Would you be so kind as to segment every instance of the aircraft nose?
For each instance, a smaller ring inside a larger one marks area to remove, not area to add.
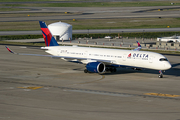
[[[169,62],[165,64],[166,69],[170,69],[172,67],[170,63]]]

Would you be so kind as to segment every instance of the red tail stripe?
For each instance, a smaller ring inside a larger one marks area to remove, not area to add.
[[[49,46],[51,41],[52,35],[49,30],[48,28],[41,28],[41,29],[47,36],[44,35],[43,33],[44,40],[45,39],[46,41],[46,36],[47,38],[47,40],[46,42],[45,40],[46,46]]]

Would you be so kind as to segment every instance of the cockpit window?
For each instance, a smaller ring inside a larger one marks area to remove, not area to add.
[[[168,61],[167,58],[160,58],[159,61]]]

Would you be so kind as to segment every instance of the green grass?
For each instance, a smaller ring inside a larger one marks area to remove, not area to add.
[[[12,14],[12,13],[5,14],[1,14],[0,17],[0,18],[9,17],[27,17],[29,14],[29,17],[34,17],[47,16],[51,16],[49,17],[54,16],[63,15],[61,16],[65,15],[67,16],[68,15],[75,15],[79,13],[70,13],[66,14],[63,12],[59,12],[57,13],[16,13]],[[0,11],[2,10],[1,8]]]
[[[23,9],[19,8],[0,8],[0,11],[25,11],[30,9],[26,9],[22,8]]]
[[[124,18],[120,19],[85,19],[87,20],[82,19],[74,21],[72,20],[58,20],[72,25],[74,30],[85,29],[85,30],[90,29],[124,29],[147,28],[165,28],[168,26],[175,28],[180,27],[180,19],[178,18],[160,18],[162,19],[156,18]],[[28,31],[33,30],[40,30],[39,23],[38,21],[30,21],[26,22],[0,22],[0,31],[20,31],[24,30]],[[27,16],[28,14],[6,14],[2,14],[0,17],[9,17],[14,16],[12,17],[18,16],[22,17],[23,16]],[[53,23],[58,21],[45,21],[47,25]],[[56,15],[53,13],[48,13],[46,16],[52,17],[50,16]],[[31,18],[31,16],[38,16],[39,14],[40,13],[35,14],[35,13],[33,14],[29,14]],[[44,15],[46,14],[45,12]]]
[[[0,0],[0,2],[29,2],[42,1],[57,1],[55,0]],[[74,1],[72,0],[65,0],[68,1]],[[62,0],[57,0],[60,1],[64,1]]]
[[[169,3],[176,3],[173,5],[180,5],[180,1],[170,1],[172,2],[168,1],[149,1],[147,2],[89,2],[85,3],[87,2],[77,3],[49,3],[45,4],[41,3],[35,4],[31,3],[27,4],[26,3],[18,4],[7,4],[4,6],[26,6],[47,7],[133,7],[150,6],[167,6],[172,5]],[[28,0],[0,0],[0,2],[25,2]],[[31,0],[27,2],[40,1],[44,1],[42,0]],[[52,1],[54,0],[50,0],[48,1]]]
[[[151,2],[94,2],[90,3],[92,2],[88,3],[57,3],[41,4],[40,4],[36,6],[51,7],[134,7],[149,6],[169,6],[171,2],[167,1],[159,2],[161,1],[153,1]],[[180,1],[176,1],[175,3],[177,3],[174,5],[180,5]]]
[[[68,23],[72,25],[74,30],[83,29],[127,29],[132,28],[130,29],[143,28],[165,28],[169,26],[173,28],[180,27],[180,18],[160,18],[162,19],[156,18],[122,18],[120,19],[85,19],[87,20],[79,19],[75,20],[77,21],[69,20],[58,20],[60,21]],[[14,8],[12,7],[17,6],[24,6],[22,5],[29,6],[36,6],[57,7],[116,7],[137,6],[157,6],[170,5],[170,1],[157,1],[154,1],[150,2],[107,2],[101,3],[103,2],[85,3],[64,3],[58,4],[60,3],[38,4],[6,4],[8,5],[1,4],[0,6],[11,6],[12,8],[0,8],[0,11],[16,11],[27,10],[29,9]],[[28,30],[26,31],[35,30],[40,30],[40,29],[38,21],[30,21],[26,22],[0,22],[0,31],[13,31],[13,30],[17,31]],[[71,13],[67,14],[63,13],[18,13],[16,14],[1,14],[0,16],[0,20],[1,18],[12,17],[27,17],[29,14],[29,17],[44,16],[48,16],[48,17],[60,15],[63,16],[63,15],[67,15],[72,16],[70,15],[82,14],[80,13]],[[25,2],[28,0],[0,0],[0,2],[16,2],[18,1]],[[48,24],[53,23],[58,21],[50,20],[52,21],[44,21]],[[171,1],[172,2],[177,3],[174,5],[180,5],[180,1]],[[29,0],[32,1],[38,1],[36,0]],[[42,0],[37,0],[40,1],[44,1]],[[47,0],[50,1],[52,0]]]
[[[0,41],[0,45],[17,45],[22,46],[20,45],[29,46],[37,46],[42,47],[40,46],[45,46],[45,43],[32,43],[18,42],[14,42],[4,41]]]
[[[125,38],[127,37],[131,39],[132,37],[134,40],[135,36],[138,40],[139,37],[141,39],[143,36],[146,39],[154,38],[155,39],[158,37],[171,36],[176,35],[180,35],[180,32],[135,32],[131,33],[119,33],[119,36],[123,36]],[[12,40],[27,39],[35,39],[42,38],[42,35],[6,35],[4,36],[0,36],[0,41],[5,40]],[[73,39],[80,38],[90,38],[88,37],[97,38],[104,38],[104,37],[109,35],[114,38],[114,37],[118,36],[118,33],[110,33],[112,34],[106,33],[104,33],[99,34],[74,34],[72,35]]]

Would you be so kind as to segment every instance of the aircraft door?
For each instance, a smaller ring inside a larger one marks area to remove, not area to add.
[[[126,61],[126,55],[125,53],[122,57],[123,61]]]
[[[149,63],[153,63],[153,57],[149,57]]]
[[[61,49],[58,49],[57,51],[57,55],[60,56],[61,52]]]
[[[87,58],[88,58],[88,51],[85,51],[84,53],[84,57]]]

